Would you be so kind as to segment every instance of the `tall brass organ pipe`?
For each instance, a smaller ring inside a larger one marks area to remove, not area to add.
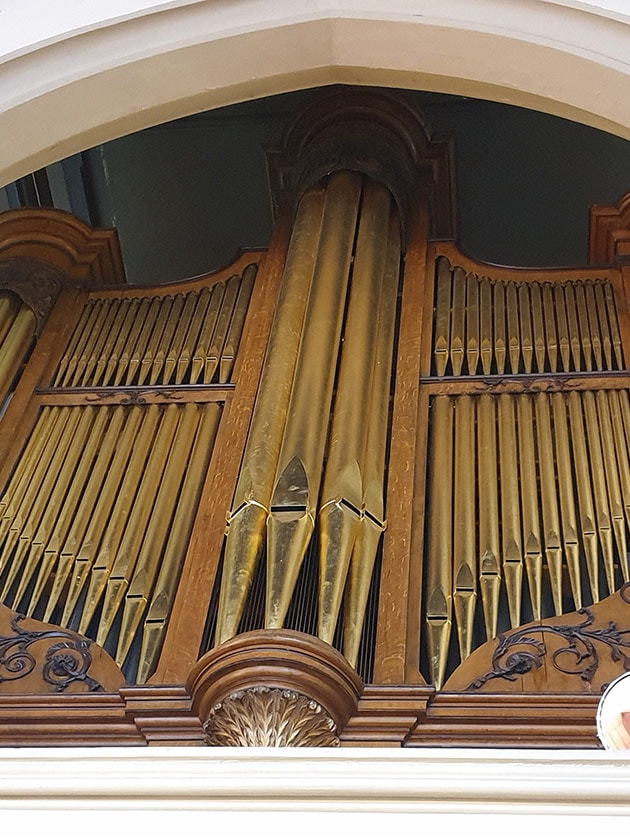
[[[34,312],[25,304],[20,302],[17,296],[10,292],[0,292],[0,405],[4,402],[13,384],[17,373],[25,359],[34,338],[36,329],[36,318]]]
[[[304,557],[317,526],[320,546],[319,636],[328,642],[333,640],[347,580],[343,652],[356,663],[368,591],[384,519],[383,493],[390,385],[400,258],[400,234],[389,191],[355,173],[342,172],[331,175],[324,189],[310,189],[299,205],[232,512],[229,517],[215,643],[237,634],[252,577],[266,537],[267,585],[264,626],[275,629],[283,626]]]

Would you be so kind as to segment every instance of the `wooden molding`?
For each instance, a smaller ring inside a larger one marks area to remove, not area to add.
[[[595,206],[591,208],[590,215],[588,260],[592,264],[599,264],[630,263],[630,192],[624,195],[615,206]]]
[[[38,261],[61,271],[68,280],[83,285],[123,285],[126,281],[118,237],[116,230],[94,229],[66,211],[43,208],[26,208],[0,213],[0,260],[23,257]]]
[[[361,680],[341,654],[329,645],[313,636],[288,630],[259,630],[238,635],[205,654],[193,668],[187,683],[195,711],[206,726],[223,702],[229,699],[233,707],[236,699],[243,707],[251,705],[252,697],[246,698],[247,693],[262,689],[278,689],[287,695],[286,699],[292,710],[297,701],[294,694],[311,701],[313,717],[320,718],[322,711],[330,717],[336,734],[342,731],[347,721],[356,709],[362,688]],[[255,702],[259,705],[260,697]]]

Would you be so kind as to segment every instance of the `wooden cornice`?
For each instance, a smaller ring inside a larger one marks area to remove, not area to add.
[[[589,238],[589,263],[596,265],[630,263],[630,192],[628,192],[614,206],[592,206],[590,213]]]
[[[123,285],[126,281],[117,231],[108,229],[94,229],[66,211],[44,208],[26,208],[0,213],[0,261],[18,258],[28,258],[58,270],[72,283],[80,285]]]

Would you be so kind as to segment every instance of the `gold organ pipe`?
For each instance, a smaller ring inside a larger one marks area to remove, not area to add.
[[[123,600],[140,551],[140,547],[149,527],[149,522],[159,490],[163,488],[164,474],[180,418],[180,411],[178,405],[170,404],[165,409],[158,422],[158,427],[146,461],[130,512],[124,525],[124,530],[118,546],[110,559],[103,606],[99,622],[96,639],[98,644],[104,644]]]
[[[588,281],[583,285],[585,286],[586,308],[587,311],[592,350],[595,361],[595,370],[603,370],[602,343],[602,338],[600,331],[594,287],[592,282]]]
[[[595,299],[603,352],[605,368],[607,370],[614,370],[612,339],[608,319],[604,289],[605,283],[599,282],[595,282],[594,289]]]
[[[23,521],[22,511],[26,510],[42,476],[47,468],[68,415],[68,409],[55,410],[44,407],[17,468],[11,478],[0,505],[2,516],[0,523],[0,541],[4,540],[17,517],[14,530],[20,528]],[[0,557],[0,572],[7,558],[4,552]]]
[[[231,512],[228,516],[228,527],[219,602],[215,644],[219,644],[236,634],[256,563],[261,551],[275,472],[279,455],[310,285],[319,242],[324,211],[328,205],[326,231],[333,229],[337,218],[330,212],[336,191],[328,196],[323,190],[311,189],[301,199],[293,229],[270,334],[258,392],[247,439]]]
[[[0,292],[0,344],[4,341],[21,307],[20,301],[16,295],[6,292]]]
[[[60,386],[65,380],[67,370],[71,360],[75,357],[76,349],[82,337],[87,325],[93,306],[93,301],[88,300],[84,306],[77,324],[73,332],[66,350],[59,364],[53,383],[55,387]]]
[[[453,565],[453,598],[460,654],[462,661],[471,653],[474,616],[477,597],[477,567],[475,537],[476,528],[475,489],[475,415],[473,399],[468,395],[460,395],[455,400],[454,504]]]
[[[616,454],[623,505],[626,521],[630,528],[630,465],[628,453],[628,446],[624,430],[620,400],[623,393],[627,400],[627,393],[611,390],[607,394],[609,405],[609,411],[614,438],[614,450]],[[620,554],[620,564],[624,582],[630,579],[628,568],[627,554]]]
[[[39,566],[36,580],[26,613],[32,615],[48,582],[52,570],[58,563],[60,551],[77,509],[80,499],[86,488],[94,460],[103,441],[103,432],[109,417],[109,408],[104,406],[93,410],[92,423],[78,455],[75,447],[76,463],[76,473],[66,479],[65,490],[59,480],[55,489],[57,494],[63,494],[63,505],[50,505],[39,526],[40,535],[35,537],[35,544],[39,541],[43,544],[44,556]],[[87,416],[92,412],[91,407],[82,409]],[[55,584],[57,575],[62,571],[57,569],[52,583]],[[72,471],[71,457],[65,460]]]
[[[585,286],[583,282],[575,282],[574,287],[578,316],[579,332],[581,339],[584,363],[587,371],[593,371],[592,354],[591,326],[588,316],[585,292]]]
[[[13,474],[0,504],[2,515],[0,522],[0,543],[2,547],[0,554],[0,575],[10,560],[19,529],[18,525],[10,531],[16,517],[21,516],[22,505],[25,496],[33,485],[32,478],[38,469],[45,469],[54,449],[54,442],[58,437],[57,429],[60,428],[60,413],[46,407],[42,411],[28,442],[18,467]],[[12,537],[9,541],[5,541],[8,535]]]
[[[137,678],[137,683],[144,683],[151,673],[156,662],[173,601],[183,559],[197,509],[198,502],[221,415],[221,406],[210,403],[200,406],[201,416],[179,498],[178,510],[172,524],[144,623]]]
[[[446,258],[440,256],[437,261],[436,282],[436,307],[434,341],[434,359],[436,375],[441,377],[445,375],[449,359],[451,306],[452,273],[450,264]]]
[[[91,383],[93,385],[98,385],[101,381],[104,374],[121,331],[124,327],[129,310],[130,303],[130,299],[126,298],[121,300],[116,315],[115,320],[108,333],[106,340],[101,349],[95,368]]]
[[[515,374],[519,372],[521,353],[521,347],[519,323],[519,313],[518,294],[516,284],[512,283],[507,283],[505,288],[506,296],[506,308],[507,324],[508,346],[511,372]]]
[[[158,383],[165,364],[166,355],[171,345],[175,331],[180,321],[185,301],[184,295],[180,293],[174,296],[171,306],[169,317],[165,324],[160,343],[155,352],[149,377],[149,384],[153,385]]]
[[[211,295],[210,290],[206,288],[199,291],[197,295],[197,303],[191,319],[190,326],[185,338],[177,365],[175,382],[178,384],[183,383],[186,378],[186,374],[190,365],[192,355],[204,322]]]
[[[169,384],[176,373],[177,366],[185,338],[194,312],[196,301],[195,295],[189,293],[185,297],[184,307],[172,341],[167,353],[164,366],[163,381],[164,384]]]
[[[0,600],[6,598],[12,585],[19,577],[26,556],[47,503],[51,497],[60,471],[65,461],[68,450],[73,444],[79,420],[79,412],[71,411],[47,467],[36,484],[32,483],[32,492],[29,486],[28,505],[24,511],[24,523],[20,526],[15,519],[11,529],[19,540],[15,554],[1,594]],[[23,593],[24,589],[23,585],[24,573],[13,601],[16,605]],[[28,564],[26,572],[30,573],[32,564]]]
[[[58,567],[53,579],[49,596],[44,609],[43,620],[50,621],[52,613],[59,601],[73,567],[76,556],[88,528],[89,519],[93,516],[97,501],[103,488],[102,482],[103,476],[107,476],[114,451],[124,447],[122,430],[127,411],[125,407],[117,406],[111,411],[107,408],[102,409],[110,419],[106,432],[99,439],[93,430],[95,460],[86,483],[80,493],[76,510],[70,518],[63,540],[59,547],[55,544],[54,549],[59,555]]]
[[[103,386],[107,386],[111,384],[118,386],[119,382],[117,378],[113,383],[111,381],[117,369],[120,357],[126,347],[126,343],[132,330],[133,326],[136,321],[140,303],[138,298],[129,300],[129,304],[120,331],[117,336],[115,343],[106,361],[106,365],[103,377]]]
[[[146,522],[140,533],[140,540],[133,547],[134,556],[128,557],[125,569],[113,567],[107,590],[115,584],[114,572],[124,576],[124,580],[129,581],[124,597],[124,607],[115,660],[122,666],[128,654],[143,616],[155,579],[172,520],[178,507],[177,501],[183,477],[197,430],[200,412],[197,405],[189,403],[182,408],[171,406],[176,411],[177,434],[173,439],[169,452],[162,448],[160,453],[162,462],[166,451],[166,465],[159,464],[164,470],[159,480],[158,489],[155,499],[142,486],[140,493],[147,498],[147,506],[151,508],[146,516]],[[122,600],[121,590],[126,587],[116,586],[116,600]],[[136,525],[130,519],[128,531],[132,532]],[[163,446],[163,441],[156,441],[156,449]],[[116,615],[115,605],[112,601],[112,616]],[[160,432],[166,428],[164,416]],[[103,638],[107,637],[107,630],[103,626]]]
[[[595,505],[597,529],[602,550],[604,566],[609,593],[615,592],[614,574],[613,535],[603,456],[600,435],[600,425],[601,419],[598,415],[594,393],[586,390],[582,395],[583,408],[587,434],[590,469]],[[613,476],[608,476],[610,482]]]
[[[18,466],[9,479],[7,486],[0,501],[0,540],[3,538],[15,513],[16,508],[28,486],[29,481],[33,471],[41,459],[41,454],[58,417],[58,413],[54,413],[50,406],[44,406],[36,421],[35,426],[28,439]]]
[[[74,560],[68,594],[65,600],[61,624],[68,625],[92,568],[107,527],[113,527],[112,510],[117,498],[125,489],[131,465],[130,457],[137,440],[142,441],[139,435],[142,428],[142,422],[146,417],[146,410],[136,406],[129,409],[118,408],[115,413],[121,415],[122,426],[109,469],[104,473],[106,477],[102,486],[97,482],[92,483],[82,500],[82,504],[62,554],[70,554]]]
[[[597,414],[602,443],[602,451],[605,467],[605,478],[608,489],[608,499],[613,531],[617,548],[622,575],[625,581],[628,575],[627,546],[626,539],[625,513],[620,478],[621,468],[619,463],[624,456],[624,452],[618,453],[612,423],[609,400],[605,391],[601,390],[596,393]],[[614,566],[611,578],[614,584]],[[609,591],[614,592],[615,587]]]
[[[71,387],[76,387],[80,386],[85,371],[90,357],[102,331],[104,321],[108,313],[109,300],[97,299],[94,304],[92,313],[86,329],[85,341],[82,340],[81,352],[76,361],[76,365],[71,383]]]
[[[156,297],[151,299],[148,311],[145,318],[138,338],[131,350],[130,356],[126,372],[125,385],[132,385],[136,379],[143,356],[149,343],[150,338],[156,326],[161,309],[161,299]]]
[[[428,456],[430,492],[428,550],[426,569],[426,626],[431,682],[439,689],[443,682],[447,663],[452,621],[452,541],[453,519],[452,515],[453,493],[453,404],[449,396],[441,395],[434,398],[431,409],[432,417],[432,437]]]
[[[546,336],[544,324],[542,293],[539,283],[532,283],[529,288],[530,293],[534,343],[534,349],[537,371],[541,372],[545,371],[546,341]]]
[[[564,294],[564,286],[557,282],[553,287],[555,310],[558,334],[558,344],[560,356],[562,363],[563,369],[566,373],[571,370],[571,341],[569,331],[568,319],[565,295]]]
[[[228,280],[221,308],[206,359],[203,380],[205,385],[211,383],[218,369],[231,318],[235,305],[240,282],[240,277],[234,276]]]
[[[355,173],[344,171],[330,177],[328,191],[336,200],[326,221],[334,219],[334,225],[323,231],[314,271],[295,374],[267,524],[267,578],[265,626],[272,629],[282,626],[305,553],[313,533],[316,513],[336,366],[361,193],[361,178]]]
[[[536,472],[536,454],[534,438],[534,428],[531,397],[527,393],[516,397],[517,411],[519,460],[520,468],[519,483],[520,487],[523,536],[523,544],[533,618],[538,621],[541,617],[542,583],[542,549],[541,545],[537,479]]]
[[[563,614],[562,593],[562,561],[561,530],[556,481],[555,463],[549,397],[543,393],[539,393],[534,396],[540,479],[540,493],[544,534],[544,549],[554,607],[555,615]]]
[[[480,342],[479,337],[479,278],[473,274],[469,274],[467,278],[466,319],[466,353],[468,372],[471,376],[476,373],[479,357]]]
[[[345,595],[343,645],[343,653],[351,664],[356,667],[370,586],[380,538],[385,527],[384,482],[388,432],[389,406],[394,349],[396,313],[400,269],[401,247],[400,227],[396,213],[390,219],[387,256],[380,302],[370,406],[370,422],[368,426],[364,467],[363,516],[359,524],[357,537],[350,565]]]
[[[244,270],[241,280],[238,296],[221,356],[219,374],[219,383],[229,382],[242,332],[254,282],[257,271],[257,266],[251,265]]]
[[[145,384],[150,377],[156,355],[159,349],[162,345],[164,332],[167,324],[172,319],[172,314],[173,296],[167,296],[163,298],[158,298],[159,304],[158,312],[154,327],[144,349],[140,363],[137,382],[141,386]]]
[[[568,395],[569,414],[578,497],[581,527],[592,600],[596,604],[599,600],[598,561],[598,548],[594,506],[589,471],[589,461],[583,422],[582,405],[579,394],[573,392]]]
[[[501,580],[499,537],[499,510],[497,465],[498,461],[495,402],[492,396],[485,394],[479,397],[477,405],[477,443],[479,522],[479,583],[483,608],[486,638],[490,639],[496,637]]]
[[[492,369],[493,349],[492,308],[492,287],[489,278],[483,276],[480,281],[480,354],[483,374],[487,375],[490,374]]]
[[[571,283],[565,283],[563,287],[568,325],[571,354],[573,361],[573,370],[578,371],[585,369],[582,364],[582,358],[580,332],[575,291]]]
[[[213,335],[219,315],[225,291],[225,283],[215,285],[212,289],[211,296],[205,318],[192,359],[190,380],[192,384],[196,384],[204,370],[205,365]]]
[[[502,536],[503,560],[503,569],[511,626],[516,628],[520,623],[523,564],[518,486],[519,480],[517,461],[516,422],[512,396],[503,393],[498,399],[499,456],[500,468]]]
[[[347,573],[360,521],[363,499],[363,478],[366,438],[371,406],[364,404],[356,394],[370,395],[376,348],[374,338],[377,331],[380,299],[387,249],[387,240],[383,241],[383,230],[389,227],[390,193],[384,186],[368,181],[364,186],[353,271],[348,298],[348,308],[329,438],[327,460],[323,481],[319,515],[319,588],[318,637],[332,644]],[[317,461],[312,461],[314,471]]]
[[[453,287],[452,296],[451,335],[450,339],[451,347],[451,362],[453,375],[459,376],[462,372],[465,349],[464,345],[465,337],[466,291],[466,275],[462,268],[456,267],[452,273],[452,283]]]
[[[97,300],[88,300],[86,305],[87,317],[82,331],[77,337],[77,342],[72,352],[69,356],[64,378],[61,384],[64,387],[72,386],[80,359],[84,356],[86,347],[94,333],[94,325],[98,315],[101,301]]]
[[[2,522],[2,532],[0,537],[4,542],[3,551],[1,556],[3,568],[9,558],[21,531],[25,524],[31,511],[35,499],[56,452],[66,424],[70,416],[68,409],[62,410],[51,416],[50,430],[45,440],[45,444],[37,461],[32,464],[32,471],[22,473],[14,498],[7,507]]]
[[[149,452],[154,443],[156,428],[159,422],[160,408],[151,404],[145,411],[145,416],[140,430],[136,437],[129,461],[117,496],[94,561],[91,570],[87,594],[79,625],[79,633],[85,634],[98,607],[127,529],[136,494],[145,473],[145,467]]]
[[[102,326],[99,335],[90,352],[80,384],[84,386],[90,383],[105,345],[112,332],[114,322],[118,311],[120,307],[120,300],[112,299],[103,301],[104,315]]]
[[[36,319],[32,310],[27,305],[22,305],[0,347],[0,404],[3,402],[10,390],[16,375],[34,338],[36,329]]]
[[[136,315],[123,350],[118,361],[115,377],[115,383],[119,385],[126,384],[128,380],[126,377],[131,358],[134,352],[148,315],[151,303],[150,298],[142,298],[137,309]]]
[[[617,312],[613,288],[610,283],[605,283],[604,288],[604,292],[611,334],[612,343],[616,362],[616,368],[620,370],[624,368],[624,362],[623,351],[617,316]]]
[[[494,310],[494,351],[497,373],[500,375],[505,373],[505,369],[507,350],[506,317],[505,288],[501,282],[495,282],[493,286]]]
[[[576,609],[582,609],[581,587],[580,554],[577,519],[575,504],[572,474],[573,472],[567,421],[567,409],[563,394],[558,392],[551,396],[555,445],[556,451],[556,471],[559,493],[563,542],[572,594]]]
[[[532,318],[529,284],[521,283],[518,287],[518,306],[520,326],[521,350],[525,373],[531,373],[534,348],[533,341]]]
[[[544,283],[542,289],[543,309],[544,313],[545,333],[545,340],[549,362],[549,370],[553,373],[558,372],[558,339],[556,327],[553,288],[550,283]]]

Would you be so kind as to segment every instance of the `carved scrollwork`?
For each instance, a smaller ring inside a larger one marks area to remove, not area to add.
[[[204,727],[208,744],[212,746],[271,746],[275,747],[320,746],[334,747],[339,745],[335,723],[325,710],[316,701],[292,690],[257,686],[249,689],[235,692],[213,707]]]
[[[32,646],[41,641],[57,639],[47,650],[42,668],[42,676],[45,682],[53,686],[57,692],[62,692],[71,684],[78,681],[85,683],[91,692],[104,690],[101,684],[87,673],[93,663],[90,651],[91,640],[80,637],[71,631],[60,628],[41,631],[26,630],[18,625],[25,618],[20,613],[12,617],[10,625],[15,635],[9,636],[0,636],[0,683],[19,680],[31,674],[37,666],[37,659],[32,650]]]
[[[599,647],[607,648],[611,660],[622,664],[624,670],[630,670],[630,629],[621,630],[610,620],[604,628],[592,629],[594,616],[588,608],[577,611],[585,620],[573,625],[559,625],[543,624],[518,630],[508,635],[500,635],[491,660],[492,669],[474,680],[465,690],[478,690],[489,681],[495,679],[515,680],[520,676],[541,668],[547,655],[547,647],[542,639],[533,637],[539,635],[550,634],[561,637],[566,643],[551,653],[550,660],[553,666],[562,673],[578,676],[585,682],[591,682],[600,664]],[[630,584],[626,583],[618,593],[624,602],[630,604]]]

